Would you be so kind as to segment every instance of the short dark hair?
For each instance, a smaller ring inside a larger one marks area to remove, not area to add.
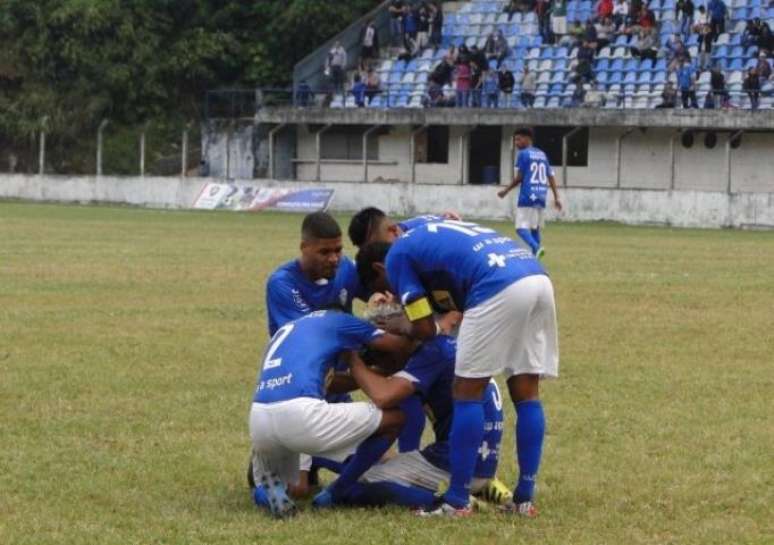
[[[534,133],[532,129],[527,127],[520,127],[522,128],[518,128],[515,132],[514,135],[527,137],[532,139],[533,137],[534,139]]]
[[[376,274],[373,267],[374,263],[384,263],[388,252],[391,247],[391,243],[381,242],[374,242],[363,246],[356,256],[356,266],[361,285],[369,289],[376,278]]]
[[[301,233],[303,240],[324,239],[334,239],[342,236],[341,230],[335,219],[329,214],[325,212],[314,212],[305,217],[302,224]]]
[[[366,243],[372,232],[378,224],[386,215],[382,210],[374,207],[367,207],[356,213],[352,218],[349,225],[348,234],[351,241],[356,247],[361,247]]]

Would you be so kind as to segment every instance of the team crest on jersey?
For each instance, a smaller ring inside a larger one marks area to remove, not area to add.
[[[291,293],[295,304],[301,311],[306,312],[311,310],[309,306],[304,299],[302,295],[298,289],[291,289]]]
[[[342,288],[339,293],[339,300],[342,307],[346,307],[348,299],[348,292],[346,288]]]

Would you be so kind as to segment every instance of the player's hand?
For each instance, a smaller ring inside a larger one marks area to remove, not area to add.
[[[563,210],[563,206],[561,201],[559,200],[555,200],[554,202],[554,206],[556,210],[560,212]]]
[[[503,189],[499,191],[498,190],[497,196],[502,199],[503,198],[507,195],[508,191],[507,189]]]
[[[461,221],[462,219],[461,215],[458,213],[454,211],[445,211],[443,214],[443,218],[449,220],[457,221]]]
[[[442,334],[447,335],[453,332],[455,328],[459,325],[462,320],[462,313],[455,311],[450,311],[440,317],[437,321],[439,327]]]

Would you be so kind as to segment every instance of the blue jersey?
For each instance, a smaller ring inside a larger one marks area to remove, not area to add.
[[[448,441],[453,413],[452,385],[454,378],[454,370],[456,350],[456,342],[451,337],[439,336],[424,343],[411,357],[402,371],[396,375],[412,382],[424,405],[429,418],[433,424],[435,441],[420,452],[429,462],[445,471],[449,471],[449,446]],[[501,397],[496,384],[492,381],[485,392],[485,434],[480,448],[474,475],[481,478],[492,478],[496,472],[503,425],[503,415]]]
[[[536,207],[545,208],[549,181],[549,177],[554,176],[554,172],[550,165],[544,152],[536,147],[529,147],[520,151],[517,156],[515,165],[516,169],[522,176],[517,207]]]
[[[291,261],[279,267],[269,278],[266,288],[266,301],[268,316],[269,335],[274,335],[279,328],[291,321],[317,310],[336,309],[351,313],[353,297],[359,297],[363,294],[355,265],[349,258],[342,257],[334,278],[330,280],[324,279],[314,282],[308,279],[303,273],[297,260]]]
[[[404,233],[408,232],[414,229],[425,225],[428,223],[442,221],[445,219],[439,216],[431,215],[424,215],[408,219],[398,223],[398,225]]]
[[[532,275],[545,274],[543,267],[529,252],[521,248],[512,240],[491,229],[467,222],[443,220],[414,229],[397,240],[390,249],[386,258],[386,268],[388,279],[394,293],[398,296],[412,321],[430,314],[430,309],[421,308],[425,297],[429,298],[433,309],[438,312],[469,309],[487,300],[520,279]]]
[[[272,338],[265,353],[256,391],[253,400],[260,403],[270,403],[305,397],[322,399],[340,355],[346,351],[359,350],[384,333],[372,325],[349,314],[335,311],[317,311],[282,326]]]

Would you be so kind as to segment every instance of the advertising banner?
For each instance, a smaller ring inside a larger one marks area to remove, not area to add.
[[[262,187],[256,184],[242,183],[206,183],[193,204],[193,208],[210,210],[221,209],[237,211],[249,211],[276,210],[308,213],[327,209],[334,195],[334,189],[295,189]]]

